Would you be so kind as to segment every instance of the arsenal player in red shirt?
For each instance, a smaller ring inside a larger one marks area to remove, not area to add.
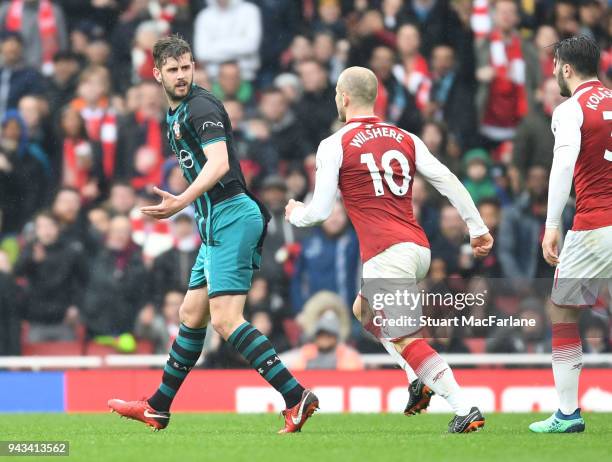
[[[552,331],[552,368],[560,404],[557,412],[547,419],[530,425],[532,431],[540,433],[571,433],[584,431],[585,425],[578,406],[578,385],[582,362],[582,346],[577,323],[580,312],[579,308],[592,306],[603,282],[611,288],[612,272],[612,92],[598,80],[597,75],[600,52],[596,43],[585,35],[564,40],[555,45],[554,72],[562,95],[570,98],[555,109],[551,125],[555,138],[554,155],[549,184],[546,229],[542,244],[544,259],[556,268],[551,298],[555,306],[551,309]],[[560,256],[558,250],[560,235],[559,228],[560,218],[570,194],[573,179],[576,195],[576,212],[572,229],[568,230]]]
[[[348,214],[358,235],[363,263],[363,280],[421,280],[427,273],[430,261],[429,243],[423,230],[414,218],[411,201],[413,177],[419,172],[456,207],[469,228],[472,248],[476,256],[487,256],[492,246],[493,240],[482,220],[469,194],[453,173],[436,159],[417,136],[382,121],[373,114],[377,91],[377,79],[370,70],[353,66],[341,74],[336,89],[336,102],[340,120],[347,123],[342,129],[320,143],[316,158],[316,183],[312,201],[307,205],[291,200],[286,208],[286,219],[296,226],[312,226],[325,220],[330,214],[339,187]],[[411,396],[405,414],[414,414],[427,407],[431,394],[435,392],[447,400],[456,414],[449,426],[449,432],[466,432],[475,430],[484,426],[484,418],[477,407],[471,406],[465,400],[449,366],[421,336],[417,327],[406,335],[386,339],[379,335],[384,346],[414,378],[410,387]],[[368,296],[361,294],[356,300],[352,310],[359,319],[364,312],[370,312]]]

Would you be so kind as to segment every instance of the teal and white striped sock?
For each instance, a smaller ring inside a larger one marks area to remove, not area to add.
[[[231,334],[228,340],[262,377],[273,387],[282,394],[288,408],[295,406],[301,399],[304,389],[292,375],[279,358],[273,346],[266,336],[261,333],[248,322],[244,322]]]

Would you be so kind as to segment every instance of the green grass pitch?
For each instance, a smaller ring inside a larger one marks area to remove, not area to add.
[[[486,426],[481,432],[461,435],[445,433],[450,415],[433,414],[410,417],[394,414],[316,414],[305,426],[302,433],[290,435],[276,435],[283,421],[278,415],[196,414],[174,414],[169,428],[155,433],[141,423],[120,418],[115,414],[0,414],[0,440],[69,440],[71,456],[59,460],[78,461],[165,461],[226,461],[271,462],[282,461],[365,461],[404,462],[456,461],[519,462],[572,461],[585,462],[610,460],[612,435],[612,414],[585,414],[587,429],[584,434],[550,435],[530,434],[527,425],[545,414],[488,414]],[[40,457],[20,457],[15,460],[41,460]]]

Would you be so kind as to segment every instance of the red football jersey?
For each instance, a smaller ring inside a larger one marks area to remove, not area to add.
[[[429,247],[429,242],[423,230],[414,217],[412,206],[412,183],[416,171],[415,146],[414,141],[408,133],[375,117],[365,117],[350,120],[341,132],[342,160],[339,170],[339,186],[347,213],[357,233],[360,243],[361,257],[364,262],[393,245],[402,242],[412,242],[425,247]]]
[[[574,169],[574,185],[576,193],[576,212],[573,226],[573,230],[589,230],[612,225],[612,90],[608,89],[600,82],[586,82],[576,89],[574,96],[579,105],[582,114],[582,124],[580,128],[580,152]]]
[[[572,230],[579,231],[594,229],[612,225],[612,91],[598,81],[590,81],[582,84],[574,92],[573,96],[554,110],[552,126],[555,137],[555,150],[561,146],[571,146],[580,147],[574,169],[574,187],[576,191],[576,213]]]

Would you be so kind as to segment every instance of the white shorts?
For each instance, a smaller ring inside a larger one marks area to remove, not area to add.
[[[422,308],[420,302],[408,306],[402,303],[382,303],[377,307],[381,299],[377,298],[385,294],[392,294],[398,291],[406,291],[414,293],[418,293],[417,283],[426,276],[430,265],[430,249],[410,242],[406,242],[393,245],[364,263],[362,273],[363,283],[359,296],[368,301],[369,306],[374,309],[374,325],[378,326],[376,319],[396,320],[406,316],[416,320],[420,319]],[[381,326],[378,332],[371,331],[369,326],[363,326],[379,338],[394,339],[410,336],[421,329],[416,323],[411,325]]]
[[[423,247],[411,242],[404,242],[395,244],[368,260],[363,265],[362,277],[365,279],[371,279],[382,278],[389,279],[398,278],[422,280],[426,276],[429,269],[431,258],[431,253],[429,248]]]
[[[559,306],[589,306],[593,305],[602,286],[607,286],[611,288],[612,274],[612,226],[592,230],[580,231],[568,231],[559,258],[560,262],[556,270],[552,293],[552,301]]]

